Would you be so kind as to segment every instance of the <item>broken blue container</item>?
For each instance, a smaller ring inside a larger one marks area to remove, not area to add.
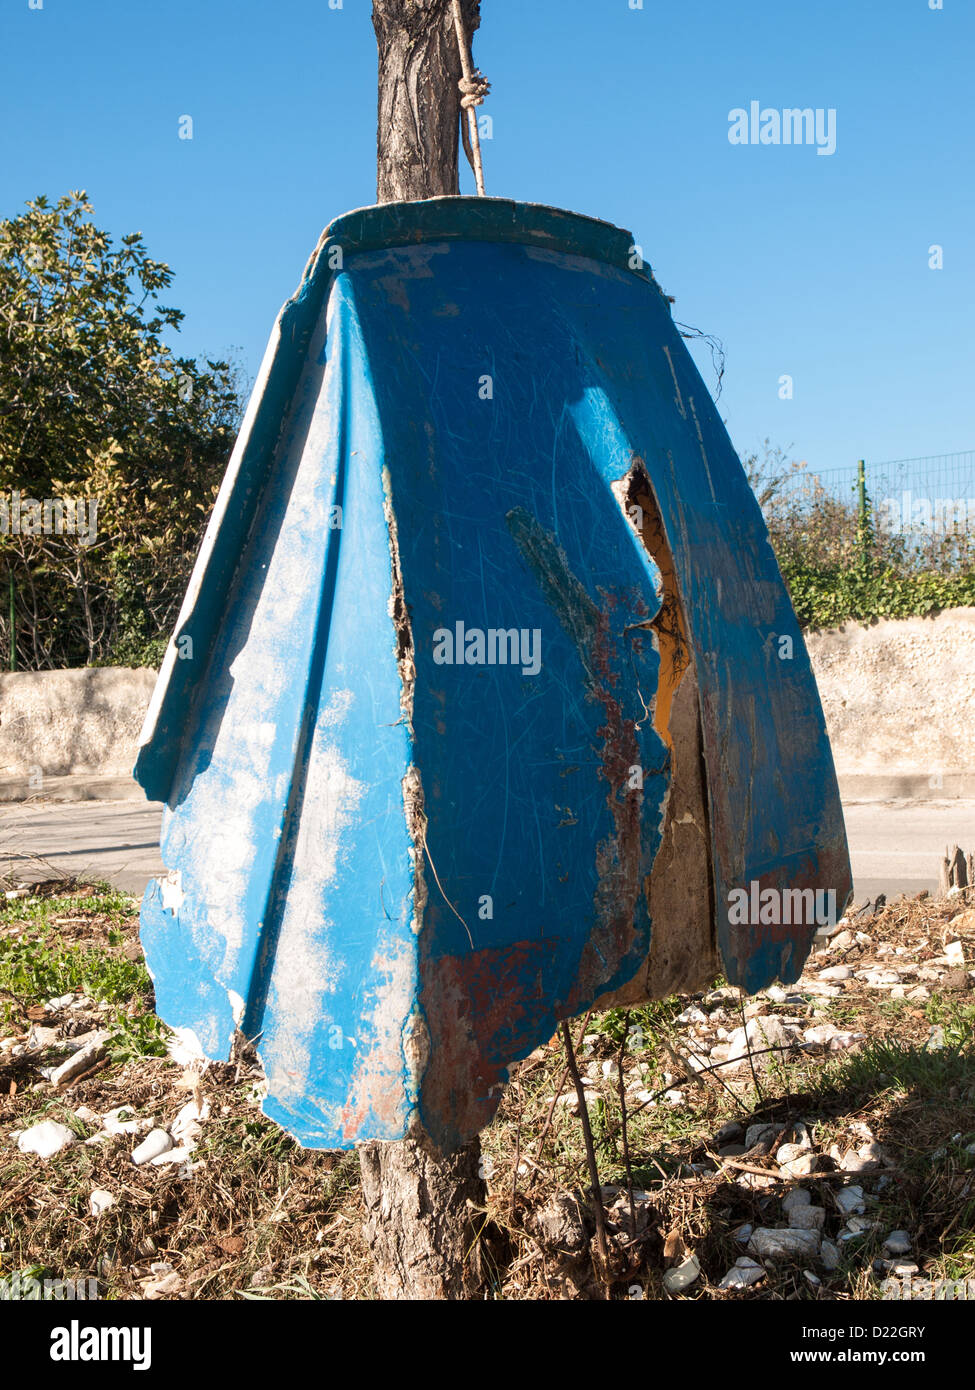
[[[823,910],[843,911],[851,888],[845,833],[822,711],[805,649],[754,495],[662,293],[628,233],[578,214],[495,199],[445,198],[361,209],[331,223],[275,327],[148,714],[135,773],[150,798],[166,802],[161,847],[168,875],[147,889],[141,929],[161,1016],[204,1056],[227,1057],[238,1033],[255,1041],[268,1077],[264,1111],[309,1148],[338,1148],[423,1130],[445,1150],[467,1141],[492,1117],[508,1068],[595,1000],[632,1002],[705,983],[719,968],[748,991],[797,978]]]

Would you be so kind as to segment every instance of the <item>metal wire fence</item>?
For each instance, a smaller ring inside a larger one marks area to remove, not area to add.
[[[936,529],[975,530],[975,450],[955,454],[873,462],[865,461],[864,468],[866,487],[878,524],[884,518],[906,532],[924,533]],[[845,468],[797,471],[784,480],[782,493],[798,501],[806,499],[813,502],[824,494],[840,501],[856,499],[858,487],[858,463]]]
[[[753,469],[750,477],[777,547],[803,551],[811,561],[817,552],[823,561],[843,561],[867,547],[875,558],[902,570],[969,571],[975,566],[975,450],[955,454],[873,462],[858,461],[845,468],[814,470],[800,463],[777,469]]]

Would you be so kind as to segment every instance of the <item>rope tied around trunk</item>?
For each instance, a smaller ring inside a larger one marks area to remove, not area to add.
[[[490,91],[490,84],[479,69],[474,69],[469,41],[465,30],[460,0],[452,0],[452,10],[463,75],[458,84],[461,94],[461,130],[465,152],[475,176],[478,196],[485,196],[485,190],[479,133],[475,108],[481,104]],[[467,118],[466,125],[463,118],[465,110]]]
[[[484,76],[479,69],[474,69],[470,77],[465,76],[460,79],[458,85],[462,94],[461,106],[464,110],[482,104],[484,99],[490,92],[490,82]]]

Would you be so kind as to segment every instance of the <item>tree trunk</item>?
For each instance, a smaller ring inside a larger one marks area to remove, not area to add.
[[[476,1296],[482,1281],[477,1232],[484,1219],[468,1203],[483,1207],[487,1195],[480,1174],[480,1145],[478,1139],[452,1155],[443,1155],[425,1141],[408,1139],[393,1143],[373,1142],[359,1147],[362,1190],[367,1213],[364,1234],[374,1256],[376,1293],[382,1300],[461,1300]]]
[[[446,1300],[472,1297],[481,1283],[478,1230],[482,1220],[468,1203],[483,1207],[486,1200],[479,1139],[450,1155],[441,1154],[423,1137],[395,1142],[373,1142],[359,1146],[362,1189],[367,1215],[364,1233],[374,1257],[376,1291],[381,1299]],[[450,0],[373,0],[373,21],[379,52],[378,153],[377,201],[412,200],[459,193],[458,150],[461,63]],[[479,24],[479,0],[461,0],[468,43]]]
[[[373,0],[373,20],[379,54],[377,203],[459,194],[458,151],[461,64],[450,0]],[[480,0],[462,0],[462,11],[468,43],[480,21]]]

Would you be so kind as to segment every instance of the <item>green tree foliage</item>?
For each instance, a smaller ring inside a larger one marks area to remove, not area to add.
[[[5,600],[9,572],[15,576],[18,665],[33,668],[101,663],[133,664],[157,662],[175,620],[196,550],[236,433],[241,411],[236,371],[226,362],[175,357],[162,336],[179,327],[183,314],[159,301],[173,279],[170,267],[149,257],[140,233],[124,236],[117,245],[91,221],[92,207],[83,192],[72,192],[53,203],[39,196],[21,215],[0,223],[0,582]],[[62,512],[60,535],[56,502],[86,499],[86,524],[71,534]],[[4,600],[0,641],[9,644]],[[98,505],[92,529],[91,502]]]

